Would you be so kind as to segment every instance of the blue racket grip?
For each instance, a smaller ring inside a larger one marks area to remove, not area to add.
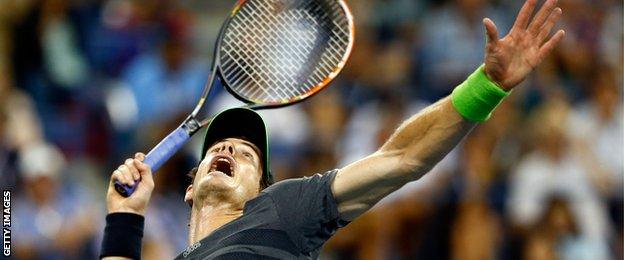
[[[181,126],[180,126],[166,137],[147,154],[144,162],[151,167],[152,172],[154,172],[158,169],[189,140],[190,134]],[[130,196],[135,190],[138,185],[138,180],[133,186],[125,185],[116,180],[114,185],[117,192],[124,197]]]

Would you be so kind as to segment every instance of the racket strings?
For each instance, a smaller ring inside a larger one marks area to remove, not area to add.
[[[325,84],[328,79],[333,78],[344,64],[351,39],[349,21],[340,5],[335,1],[312,1],[258,0],[247,2],[230,22],[221,44],[220,54],[222,75],[228,82],[230,88],[243,97],[257,103],[278,103],[289,102],[299,98],[303,98],[316,88]]]
[[[284,62],[281,67],[287,73],[280,73],[272,76],[279,76],[274,79],[280,82],[292,82],[296,79],[293,78],[296,74],[293,69],[297,70],[296,66],[304,63],[304,60],[293,60],[291,59],[302,58],[297,56],[291,57],[279,55],[280,62]],[[258,88],[250,88],[250,85],[245,85],[246,89],[241,89],[243,93],[246,91],[253,89],[253,92],[247,94],[257,95],[259,90],[263,90],[265,94],[269,96],[284,95],[289,95],[293,96],[297,94],[295,93],[288,88],[265,88],[261,86]],[[280,49],[281,53],[300,53],[306,50],[306,48],[310,49],[311,45],[300,45],[298,46],[290,40],[290,37],[284,37],[280,39],[287,41],[285,44],[274,44],[278,47],[284,47]],[[259,24],[266,29],[265,25],[269,26],[269,28],[274,28],[279,24],[284,24],[288,25],[289,23],[277,16],[255,16],[254,18],[263,23]],[[266,48],[254,48],[251,50],[246,50],[261,57],[265,57],[272,58],[272,53],[266,53]],[[275,62],[267,63],[272,72],[279,71]],[[259,8],[261,13],[265,13],[270,12],[266,5],[260,5]],[[256,75],[262,78],[269,78],[267,71],[263,71],[265,75],[257,75],[259,71],[253,71]],[[252,15],[257,13],[254,11],[248,11],[252,9],[248,8],[241,11]],[[245,46],[256,46],[251,42],[245,42]],[[274,90],[280,93],[267,93],[268,89]],[[257,39],[258,34],[253,34],[254,31],[251,31],[252,35]],[[283,31],[289,32],[293,30],[287,29]],[[246,23],[250,22],[242,19],[241,20]],[[253,83],[259,83],[256,79]],[[305,44],[309,42],[299,42]],[[301,16],[295,18],[301,19]],[[258,59],[254,59],[253,61],[258,61]],[[268,82],[274,84],[277,82]],[[288,94],[284,92],[288,90]]]

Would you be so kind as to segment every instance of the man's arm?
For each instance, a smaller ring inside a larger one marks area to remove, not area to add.
[[[455,109],[451,103],[451,99],[447,97],[428,107],[404,122],[378,151],[365,158],[340,169],[331,188],[338,203],[338,209],[342,218],[346,220],[352,220],[374,205],[377,201],[411,181],[417,180],[439,162],[476,124],[465,120]]]
[[[466,119],[470,113],[466,113],[466,108],[460,109],[456,98],[446,97],[404,122],[378,151],[365,158],[340,169],[332,185],[332,190],[338,205],[338,210],[342,219],[352,220],[363,213],[384,197],[409,182],[418,179],[436,165],[476,124]],[[548,0],[531,20],[531,15],[538,0],[527,0],[522,8],[509,34],[500,40],[496,27],[490,19],[483,19],[487,34],[487,39],[484,71],[487,84],[494,84],[508,92],[521,82],[550,52],[564,36],[562,29],[548,39],[551,31],[561,14],[561,9],[556,6],[557,0]],[[472,105],[472,109],[480,109]]]
[[[144,216],[147,205],[149,202],[154,186],[153,178],[150,166],[144,163],[145,157],[144,153],[137,153],[134,158],[129,158],[113,172],[110,179],[107,194],[107,206],[108,214],[106,218],[106,224],[100,257],[107,260],[124,259],[141,259],[141,241],[143,236]],[[140,180],[140,184],[132,195],[126,198],[120,195],[114,188],[114,182],[117,180],[126,185],[135,185]]]

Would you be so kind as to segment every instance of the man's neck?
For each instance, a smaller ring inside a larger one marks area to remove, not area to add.
[[[191,215],[189,233],[189,244],[191,245],[208,236],[217,229],[241,216],[242,217],[244,205],[235,205],[227,203],[222,203],[220,204],[212,204],[194,205],[191,211]]]

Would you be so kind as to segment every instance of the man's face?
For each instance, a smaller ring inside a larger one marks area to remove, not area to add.
[[[262,172],[260,153],[257,147],[248,141],[236,138],[228,138],[214,144],[208,149],[206,154],[199,166],[192,186],[187,193],[187,199],[192,199],[196,203],[198,199],[201,200],[210,197],[217,197],[220,199],[226,199],[231,202],[244,202],[256,196],[260,189],[260,183]]]

